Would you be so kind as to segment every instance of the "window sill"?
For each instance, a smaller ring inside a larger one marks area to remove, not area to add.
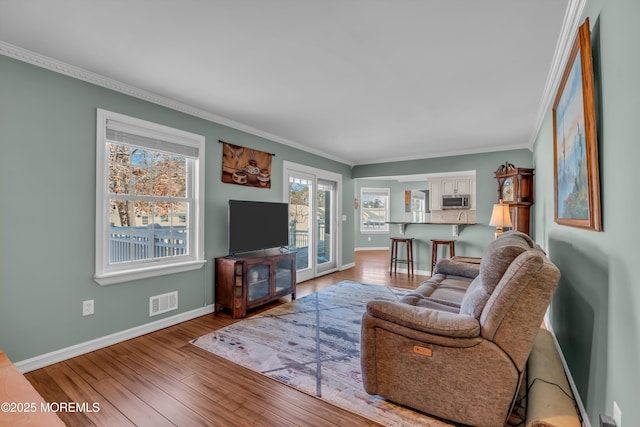
[[[194,261],[190,261],[168,265],[156,266],[132,269],[109,273],[97,274],[94,276],[94,280],[101,285],[108,285],[131,281],[148,278],[188,271],[199,269],[206,263],[206,260],[196,260]]]

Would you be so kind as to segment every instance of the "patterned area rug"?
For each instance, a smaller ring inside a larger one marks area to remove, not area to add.
[[[361,319],[368,301],[377,299],[395,301],[409,291],[405,289],[343,281],[328,288],[269,310],[193,340],[192,344],[309,394],[387,426],[448,426],[453,425],[394,404],[379,397],[367,394],[363,389],[360,361],[360,337]]]

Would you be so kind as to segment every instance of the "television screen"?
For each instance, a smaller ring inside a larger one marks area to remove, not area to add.
[[[230,254],[273,248],[285,247],[289,245],[288,238],[288,222],[289,212],[288,203],[229,200],[229,237],[228,241]]]

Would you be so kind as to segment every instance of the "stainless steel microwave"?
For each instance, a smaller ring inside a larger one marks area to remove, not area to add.
[[[470,195],[443,195],[442,198],[441,208],[444,210],[451,209],[470,209]]]

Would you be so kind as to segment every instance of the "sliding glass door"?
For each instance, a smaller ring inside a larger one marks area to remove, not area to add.
[[[313,200],[310,196],[314,193],[313,176],[297,172],[289,172],[288,177],[289,227],[289,248],[297,252],[296,261],[297,281],[306,280],[313,277],[313,253],[312,249],[314,240],[314,235],[311,231],[313,227],[313,223],[311,213],[313,209]]]
[[[337,182],[318,178],[316,198],[317,203],[316,212],[317,235],[316,246],[316,269],[317,273],[321,273],[335,270],[337,266],[336,264],[335,253],[336,242],[334,229],[337,224],[336,220],[337,216],[335,208],[336,204],[336,196]]]
[[[290,226],[289,239],[290,249],[297,252],[296,265],[298,282],[305,281],[317,276],[338,270],[338,261],[340,228],[338,220],[340,202],[339,195],[341,183],[341,176],[334,173],[288,162],[284,162],[285,188],[285,196],[289,205],[289,222]]]

